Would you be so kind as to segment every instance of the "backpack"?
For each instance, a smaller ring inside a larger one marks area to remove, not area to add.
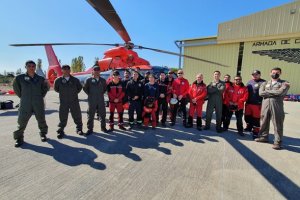
[[[1,102],[1,109],[13,109],[14,108],[13,105],[14,102],[11,100],[7,100],[3,102]]]

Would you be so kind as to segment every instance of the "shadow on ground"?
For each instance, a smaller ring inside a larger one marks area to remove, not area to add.
[[[28,149],[36,152],[42,154],[50,156],[57,161],[63,164],[70,166],[78,166],[82,164],[86,164],[95,169],[102,170],[106,169],[106,165],[102,163],[98,162],[94,162],[97,157],[97,156],[94,152],[90,150],[85,148],[81,148],[73,147],[63,144],[55,140],[50,139],[49,138],[47,142],[54,148],[39,146],[32,144],[26,143],[21,146],[22,149]]]

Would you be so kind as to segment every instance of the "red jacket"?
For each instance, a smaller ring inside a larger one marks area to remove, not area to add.
[[[189,94],[189,83],[187,79],[183,78],[178,78],[174,80],[172,84],[172,90],[173,94],[176,94],[177,96],[182,95],[184,99],[185,97],[186,99],[188,92]]]
[[[119,103],[122,103],[122,100],[125,95],[125,90],[121,81],[120,81],[116,84],[112,81],[110,81],[107,86],[108,95],[109,99],[109,103],[110,102],[114,103],[114,100],[117,99],[119,100]]]
[[[197,100],[197,104],[204,103],[204,100],[207,94],[207,91],[206,84],[205,84],[202,82],[199,84],[197,84],[196,80],[191,86],[189,91],[190,101],[191,103],[193,98]]]
[[[247,87],[242,84],[243,85],[234,85],[227,88],[226,87],[225,93],[224,100],[223,104],[229,105],[231,103],[236,104],[238,105],[238,109],[244,109],[244,103],[247,101],[248,97],[248,91]]]
[[[228,88],[233,86],[233,83],[231,82],[225,82],[225,91],[228,89]],[[225,93],[224,91],[223,96],[223,104],[226,104],[224,103],[225,97]]]

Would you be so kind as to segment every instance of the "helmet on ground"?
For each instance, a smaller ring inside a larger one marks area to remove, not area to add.
[[[129,108],[129,103],[127,101],[124,105],[123,103],[123,109],[128,110]]]
[[[170,100],[170,104],[174,105],[178,103],[178,100],[175,98],[171,98]]]

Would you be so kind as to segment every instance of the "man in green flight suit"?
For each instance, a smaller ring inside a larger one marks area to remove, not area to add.
[[[210,83],[208,84],[207,89],[208,100],[207,104],[206,113],[206,124],[204,128],[204,130],[209,130],[210,128],[211,121],[213,112],[215,109],[216,117],[216,130],[218,133],[222,132],[221,125],[222,112],[223,100],[223,93],[225,89],[225,83],[219,79],[221,75],[220,71],[214,71],[214,80]]]
[[[272,120],[274,128],[274,143],[272,147],[273,149],[278,150],[282,148],[281,143],[282,145],[283,133],[283,124],[285,115],[284,111],[283,100],[288,91],[290,87],[290,83],[286,81],[279,78],[281,74],[281,68],[276,67],[271,70],[271,80],[265,82],[260,86],[259,91],[259,96],[263,97],[261,113],[261,128],[259,134],[260,137],[255,139],[256,142],[268,142],[269,133],[270,125],[270,120]]]
[[[99,116],[101,123],[101,131],[105,132],[105,133],[109,131],[106,128],[106,122],[105,120],[106,116],[106,112],[104,98],[104,94],[106,90],[107,84],[106,86],[106,81],[104,78],[100,77],[100,67],[96,65],[93,68],[93,73],[92,77],[88,78],[85,82],[83,89],[84,91],[88,96],[88,112],[87,110],[88,120],[87,125],[88,131],[86,132],[86,136],[93,133],[94,122],[94,118],[96,110],[97,108],[99,112]]]
[[[46,135],[48,131],[48,127],[45,118],[45,111],[44,98],[49,89],[49,84],[44,78],[40,76],[35,73],[36,67],[36,62],[30,60],[25,63],[26,70],[27,70],[25,74],[21,74],[16,77],[13,81],[13,88],[16,94],[20,99],[20,104],[18,118],[18,129],[14,133],[14,139],[16,140],[15,147],[20,147],[24,142],[24,131],[28,123],[28,122],[34,112],[40,131],[41,142],[45,142],[47,139]]]
[[[59,119],[60,121],[58,126],[59,128],[57,131],[58,136],[57,134],[58,139],[62,139],[65,133],[64,134],[64,129],[67,124],[68,117],[69,111],[70,111],[75,124],[76,124],[76,133],[80,135],[83,135],[82,128],[83,124],[82,123],[82,116],[80,107],[79,103],[78,94],[82,89],[82,86],[79,80],[70,74],[70,66],[68,65],[64,65],[63,64],[62,69],[63,76],[56,79],[54,83],[54,90],[59,93],[60,104],[59,111]]]

